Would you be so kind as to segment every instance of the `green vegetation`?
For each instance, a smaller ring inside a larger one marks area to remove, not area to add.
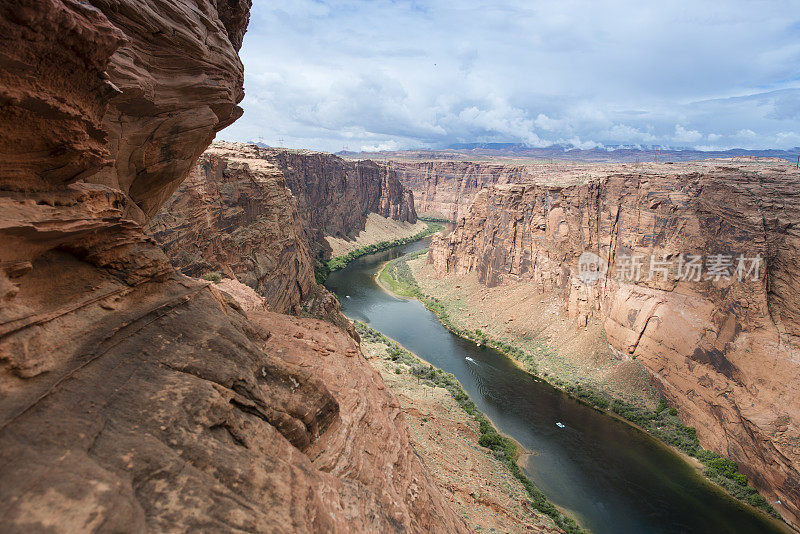
[[[427,253],[427,248],[419,251],[411,253],[402,257],[402,261],[390,260],[380,272],[378,277],[380,282],[394,293],[398,295],[413,298],[418,298],[421,292],[411,272],[406,260],[415,259]]]
[[[573,519],[562,514],[526,476],[516,461],[518,455],[517,446],[513,441],[499,433],[489,419],[479,411],[453,375],[427,364],[395,342],[361,322],[355,321],[356,329],[363,341],[384,344],[387,348],[386,358],[401,362],[409,367],[410,373],[427,384],[447,389],[462,409],[478,423],[480,431],[479,444],[492,451],[493,455],[510,471],[513,476],[523,484],[532,502],[533,507],[551,518],[559,528],[570,534],[578,534],[586,532]]]
[[[222,275],[220,272],[216,271],[212,271],[206,273],[202,275],[202,279],[213,282],[214,283],[219,283],[222,279]]]
[[[445,305],[437,298],[423,293],[414,278],[407,261],[414,259],[426,253],[428,250],[421,250],[390,261],[384,267],[379,274],[378,278],[381,284],[395,294],[419,300],[430,310],[436,314],[443,326],[455,334],[465,339],[494,348],[515,360],[521,362],[525,369],[533,374],[537,372],[535,355],[529,353],[502,341],[492,339],[480,330],[472,331],[460,328],[452,322]],[[536,350],[548,350],[542,345]]]
[[[778,513],[756,489],[747,484],[747,477],[738,471],[736,463],[704,448],[700,444],[694,428],[685,426],[678,417],[678,410],[674,407],[668,407],[663,400],[657,410],[650,410],[643,406],[624,401],[587,384],[570,383],[553,376],[538,376],[536,356],[553,349],[542,343],[536,343],[534,354],[502,341],[492,339],[480,330],[471,331],[459,328],[452,323],[446,305],[436,298],[423,293],[416,281],[407,262],[427,252],[423,250],[389,261],[379,275],[379,281],[390,290],[399,295],[417,299],[437,315],[443,326],[460,337],[491,347],[521,364],[526,371],[560,389],[581,402],[601,411],[609,411],[634,424],[661,441],[700,461],[704,467],[703,474],[738,499],[764,511],[775,518],[781,518]]]
[[[440,217],[436,217],[420,216],[419,219],[420,220],[427,222],[448,223],[452,223],[450,224],[457,222],[453,219],[451,219]]]
[[[443,225],[433,222],[426,222],[426,228],[414,235],[404,238],[397,239],[390,241],[383,241],[356,249],[344,255],[335,257],[325,261],[318,261],[316,266],[315,273],[316,281],[320,284],[324,283],[330,273],[342,269],[350,262],[362,256],[381,251],[397,246],[407,244],[421,239],[444,229]]]
[[[702,447],[697,437],[695,428],[684,425],[678,417],[677,408],[667,406],[663,399],[660,405],[655,411],[614,398],[607,393],[577,384],[569,384],[557,378],[549,377],[551,384],[565,391],[578,400],[603,411],[610,411],[640,428],[661,441],[678,449],[689,456],[697,459],[704,467],[703,474],[738,499],[766,512],[773,517],[780,519],[780,515],[754,487],[748,485],[746,475],[738,472],[738,467],[736,463]]]

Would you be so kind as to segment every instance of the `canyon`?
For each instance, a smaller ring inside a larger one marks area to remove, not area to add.
[[[503,165],[469,162],[447,161],[411,162],[401,161],[392,161],[388,166],[396,173],[399,180],[414,193],[417,211],[426,216],[454,220],[465,215],[479,191],[489,185],[518,182],[526,175],[527,167],[523,165]]]
[[[210,272],[220,272],[222,276],[245,284],[267,299],[267,307],[275,312],[299,311],[302,302],[307,300],[316,286],[308,228],[299,215],[296,199],[287,187],[282,172],[264,159],[237,157],[248,153],[235,150],[225,150],[215,145],[205,152],[185,180],[148,225],[148,231],[161,246],[176,268],[188,276],[200,277]]]
[[[455,220],[465,217],[479,192],[486,187],[535,180],[557,180],[565,174],[578,175],[586,177],[597,175],[605,170],[614,168],[616,164],[603,164],[569,161],[543,160],[518,160],[512,163],[497,161],[466,161],[441,159],[425,161],[411,161],[406,158],[390,160],[385,165],[396,173],[397,179],[413,193],[417,210],[422,216]]]
[[[330,154],[259,147],[253,144],[216,142],[202,155],[185,180],[148,225],[148,231],[162,247],[174,265],[185,274],[198,277],[213,271],[247,285],[266,298],[268,309],[278,312],[298,314],[305,311],[313,315],[334,318],[337,324],[343,325],[347,322],[338,313],[338,303],[315,282],[315,262],[331,257],[331,238],[344,247],[366,229],[369,221],[382,218],[411,226],[416,222],[413,195],[387,170],[369,161],[350,163]]]
[[[413,193],[401,184],[392,170],[368,160],[349,162],[330,154],[301,150],[273,150],[271,154],[274,162],[283,172],[288,186],[298,199],[300,212],[304,214],[316,235],[312,235],[316,256],[329,258],[330,248],[325,239],[329,236],[336,238],[352,238],[365,228],[368,213],[373,213],[402,222],[415,223],[417,219]]]
[[[155,0],[146,4],[131,1],[13,0],[0,5],[0,79],[2,83],[0,149],[0,259],[0,491],[4,532],[145,531],[369,531],[462,532],[468,530],[443,497],[412,447],[398,402],[360,352],[357,338],[328,322],[246,307],[211,283],[180,274],[144,228],[190,172],[217,132],[241,115],[243,72],[237,53],[248,23],[249,0]],[[305,214],[327,234],[359,230],[348,225],[367,215],[359,209],[376,206],[380,213],[411,221],[414,216],[408,196],[374,164],[355,165],[355,177],[375,174],[387,188],[364,191],[364,203],[333,214],[315,212],[314,194],[337,195],[322,185],[293,202],[276,177],[260,198],[285,202],[286,212],[276,212],[274,253],[298,267],[323,246],[318,240],[303,241],[299,214]],[[292,307],[297,302],[276,285],[254,276],[253,284],[270,296],[273,308]],[[191,179],[218,172],[218,161],[209,155]],[[278,165],[297,165],[296,154],[277,155]],[[241,185],[243,168],[234,166],[232,180]],[[301,270],[299,283],[310,284],[307,271]],[[285,183],[307,177],[289,172]],[[193,210],[191,198],[175,204]],[[397,197],[407,196],[407,204],[391,203]]]
[[[403,406],[371,361],[386,348],[370,346],[369,360],[339,303],[314,277],[318,263],[365,245],[419,231],[417,214],[457,221],[454,232],[434,236],[425,262],[437,277],[473,274],[484,287],[523,289],[557,302],[556,319],[576,332],[591,332],[617,360],[642,365],[661,394],[697,432],[704,446],[732,458],[793,526],[800,528],[800,296],[796,285],[800,267],[800,173],[780,161],[721,161],[635,165],[550,162],[349,161],[328,153],[211,141],[242,114],[244,70],[238,54],[249,22],[250,0],[86,0],[9,0],[0,7],[0,325],[0,484],[2,531],[173,531],[468,532],[461,511],[479,517],[505,498],[498,473],[481,504],[465,488],[478,474],[448,485],[424,460],[457,463],[444,438],[415,414],[410,432]],[[633,255],[647,259],[639,268],[646,274],[658,259],[741,255],[763,262],[742,276],[679,280],[673,271],[631,280],[613,277]],[[396,391],[442,397],[402,402],[434,412],[453,400],[433,387],[417,388],[405,367],[386,361],[377,365]],[[539,531],[560,531],[530,509],[518,484],[507,524]],[[457,454],[473,455],[477,434],[461,419],[438,418],[467,437]],[[587,283],[579,260],[587,251],[609,275]],[[471,457],[474,462],[493,466],[488,448]]]
[[[530,292],[547,296],[558,303],[559,316],[577,331],[598,326],[615,358],[640,362],[665,399],[678,409],[685,423],[695,427],[702,445],[736,461],[751,481],[793,526],[798,527],[800,495],[800,426],[800,374],[797,275],[800,270],[798,223],[800,219],[799,173],[785,161],[711,161],[693,163],[597,166],[593,169],[577,168],[483,188],[452,234],[433,237],[427,261],[438,277],[474,273],[486,287],[528,287]],[[716,256],[728,271],[680,278],[678,271],[681,259],[699,256],[705,269]],[[587,279],[579,261],[585,251],[593,254],[602,276]],[[760,269],[737,270],[739,256],[759,259]],[[632,257],[643,261],[631,271]],[[527,312],[534,315],[542,311],[534,307]]]

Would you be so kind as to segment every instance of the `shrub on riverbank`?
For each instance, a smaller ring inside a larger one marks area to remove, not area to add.
[[[535,355],[502,341],[492,339],[482,332],[462,329],[452,323],[445,305],[438,299],[424,293],[419,287],[407,262],[426,252],[424,250],[389,261],[379,275],[379,280],[392,291],[404,296],[418,299],[430,310],[436,314],[444,327],[462,338],[489,346],[520,363],[526,371],[548,382],[583,403],[602,411],[609,411],[634,424],[661,441],[677,448],[686,454],[699,460],[704,466],[703,474],[727,491],[736,498],[764,511],[775,518],[781,518],[778,513],[756,489],[747,484],[747,477],[739,472],[736,463],[704,448],[700,444],[694,428],[686,426],[680,421],[676,407],[668,407],[663,400],[656,411],[613,397],[607,392],[599,390],[588,384],[570,383],[553,376],[543,377],[538,376]],[[537,344],[536,351],[553,350],[543,344]]]
[[[318,261],[315,267],[315,277],[318,284],[324,283],[330,273],[344,268],[350,262],[362,256],[381,251],[397,246],[407,244],[421,239],[444,229],[443,225],[433,222],[426,222],[426,229],[406,238],[401,238],[389,241],[383,241],[356,249],[344,255],[335,257],[325,261]]]
[[[392,340],[363,323],[355,321],[356,330],[364,341],[384,344],[387,348],[386,357],[394,361],[400,361],[409,367],[409,373],[428,384],[446,388],[462,409],[478,423],[480,432],[479,444],[491,450],[495,456],[525,488],[535,509],[551,517],[557,526],[569,534],[580,534],[586,532],[573,519],[562,514],[533,483],[529,480],[516,462],[518,455],[517,446],[513,441],[499,433],[489,419],[478,410],[453,374],[441,370],[427,364]]]
[[[222,279],[223,278],[221,273],[217,271],[211,271],[213,272],[208,272],[203,275],[202,274],[202,279],[216,283],[219,283]]]
[[[455,219],[450,219],[442,217],[437,217],[421,216],[417,219],[427,222],[448,223],[451,224],[457,223]]]

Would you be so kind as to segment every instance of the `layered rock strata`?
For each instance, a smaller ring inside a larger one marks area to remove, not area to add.
[[[235,121],[243,113],[238,103],[243,97],[243,66],[237,54],[249,19],[250,0],[149,0],[145,2],[110,0],[90,0],[91,4],[103,12],[110,22],[125,32],[125,41],[115,52],[107,69],[108,75],[119,92],[110,102],[102,121],[106,149],[114,156],[111,164],[87,179],[122,191],[127,197],[126,216],[142,222],[153,216],[182,181],[219,130]]]
[[[246,25],[249,2],[225,1],[78,2],[71,0],[10,0],[0,6],[0,58],[3,87],[0,105],[0,333],[0,526],[4,532],[149,531],[465,531],[465,527],[444,501],[411,447],[397,402],[362,358],[355,339],[327,323],[243,309],[214,285],[178,274],[142,227],[184,177],[217,130],[236,118],[243,81],[237,53]]]
[[[702,445],[735,460],[754,485],[797,527],[800,510],[800,296],[797,286],[800,269],[800,201],[799,174],[787,165],[709,162],[677,165],[624,166],[601,177],[586,177],[574,172],[521,184],[493,186],[483,190],[450,236],[434,236],[428,261],[441,274],[476,272],[482,283],[492,287],[510,280],[530,282],[532,291],[560,294],[563,312],[580,327],[593,318],[601,322],[612,350],[622,358],[635,358],[646,367],[656,385],[689,425],[695,426]],[[608,273],[594,283],[579,260],[585,251],[599,256],[594,268]]]
[[[331,249],[332,257],[342,256],[359,249],[384,242],[391,242],[403,239],[409,239],[425,231],[429,226],[423,221],[419,220],[415,223],[403,222],[380,216],[374,212],[367,215],[366,227],[353,238],[335,238],[327,235],[326,240]]]
[[[454,220],[467,214],[469,207],[480,190],[489,185],[513,183],[523,180],[529,171],[525,165],[509,165],[454,161],[404,162],[391,161],[389,168],[396,172],[398,179],[413,192],[415,199],[415,207],[420,214],[427,216]]]
[[[304,221],[298,213],[297,201],[287,187],[282,173],[266,160],[238,158],[220,153],[213,148],[202,155],[198,163],[173,196],[167,201],[147,229],[161,245],[174,265],[189,276],[200,277],[207,273],[217,271],[251,287],[266,298],[269,309],[279,312],[299,312],[300,304],[308,299],[315,287],[314,262],[311,253],[310,238]]]
[[[337,238],[355,238],[365,227],[368,213],[373,213],[402,222],[415,223],[417,219],[413,193],[399,182],[394,172],[369,160],[350,162],[330,154],[301,150],[259,149],[259,154],[280,169],[288,186],[297,199],[300,213],[307,218],[317,257],[329,257],[330,251],[325,236]]]
[[[388,167],[395,172],[398,178],[415,195],[415,206],[418,212],[424,216],[455,220],[468,215],[470,207],[478,193],[484,188],[492,185],[559,180],[566,176],[578,176],[585,178],[600,177],[614,171],[617,166],[612,164],[598,164],[551,160],[540,160],[518,163],[459,161],[440,160],[421,162],[400,161],[389,161]]]
[[[149,225],[148,230],[163,247],[175,266],[191,276],[199,276],[211,271],[218,271],[251,287],[266,299],[272,311],[299,313],[303,310],[344,323],[335,300],[316,284],[314,276],[315,259],[329,257],[331,249],[328,240],[351,241],[364,230],[370,216],[378,215],[409,227],[416,222],[413,195],[385,170],[370,162],[348,163],[330,154],[262,148],[251,144],[217,142],[203,154],[190,176],[167,202]]]

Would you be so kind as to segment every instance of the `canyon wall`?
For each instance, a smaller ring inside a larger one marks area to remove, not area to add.
[[[414,452],[397,401],[362,357],[356,340],[328,323],[243,308],[213,285],[178,273],[142,227],[185,177],[216,131],[237,118],[242,91],[242,70],[237,54],[248,20],[249,1],[175,0],[128,1],[10,0],[0,5],[0,124],[0,421],[0,530],[7,532],[281,531],[460,532],[467,528],[446,504]]]
[[[403,222],[417,222],[413,193],[399,182],[394,172],[369,160],[350,162],[330,154],[303,150],[270,149],[259,149],[259,155],[280,169],[288,186],[298,201],[300,214],[307,219],[312,235],[316,257],[328,258],[330,251],[324,237],[355,237],[365,226],[368,213],[374,213]]]
[[[520,182],[529,172],[525,165],[507,165],[471,162],[448,161],[410,162],[392,161],[389,166],[396,174],[398,179],[414,193],[416,211],[425,216],[450,219],[452,220],[465,216],[477,193],[488,185]]]
[[[511,280],[531,282],[531,290],[559,295],[565,317],[582,327],[590,321],[601,321],[611,348],[620,358],[635,358],[643,364],[669,403],[677,407],[685,423],[696,427],[701,444],[736,461],[751,481],[796,526],[800,525],[800,293],[797,289],[800,272],[800,174],[787,164],[705,163],[673,165],[620,166],[616,172],[589,178],[578,172],[516,184],[492,186],[481,192],[451,235],[434,235],[428,260],[439,274],[476,272],[483,283],[491,287]]]
[[[125,29],[125,41],[115,52],[106,70],[118,93],[110,102],[102,121],[106,149],[113,155],[111,164],[86,177],[87,181],[112,187],[126,194],[126,217],[142,222],[154,214],[180,183],[219,130],[235,121],[243,113],[238,103],[243,97],[243,66],[237,54],[249,19],[250,0],[203,1],[199,0],[149,0],[145,2],[110,0],[90,0],[90,4],[101,11],[114,26]]]
[[[147,229],[162,246],[174,265],[186,274],[197,277],[216,270],[251,287],[265,297],[271,311],[299,313],[303,308],[317,315],[330,316],[338,314],[338,303],[316,284],[314,274],[315,258],[328,258],[330,248],[325,236],[351,238],[364,229],[369,214],[373,213],[402,222],[416,223],[413,195],[385,169],[370,162],[350,163],[330,154],[259,147],[251,144],[216,142],[202,156],[190,175],[152,220]]]
[[[236,149],[228,150],[214,146],[204,153],[187,178],[168,200],[148,227],[148,231],[159,243],[174,265],[187,275],[200,277],[209,272],[219,271],[224,277],[234,279],[249,286],[266,299],[270,311],[298,313],[302,302],[309,298],[316,286],[309,232],[297,209],[297,201],[288,188],[281,171],[264,159],[243,157],[247,153]]]

